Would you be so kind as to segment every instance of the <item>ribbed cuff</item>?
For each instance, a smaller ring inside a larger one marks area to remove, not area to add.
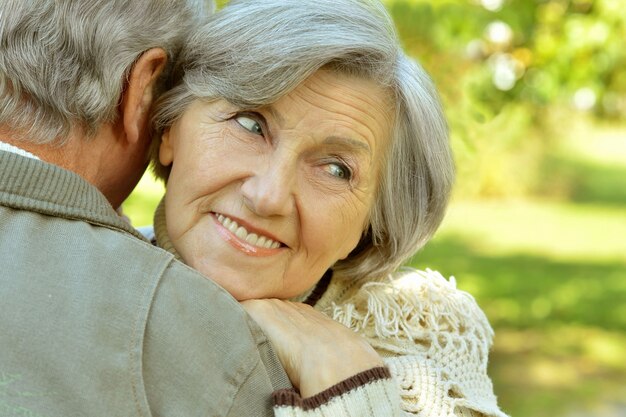
[[[273,398],[274,406],[288,406],[301,408],[306,411],[316,408],[327,403],[336,397],[338,397],[354,389],[378,380],[392,378],[389,370],[385,367],[376,367],[357,374],[311,397],[306,398],[302,398],[298,392],[294,389],[284,389],[273,392]]]

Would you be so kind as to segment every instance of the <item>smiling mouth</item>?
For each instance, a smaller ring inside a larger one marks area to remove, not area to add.
[[[215,212],[215,218],[228,230],[240,239],[251,245],[261,248],[270,249],[276,249],[281,247],[281,243],[265,236],[261,236],[254,233],[249,232],[245,227],[241,226],[235,221],[224,215]]]

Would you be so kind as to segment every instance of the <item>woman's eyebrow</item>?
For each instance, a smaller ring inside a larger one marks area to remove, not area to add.
[[[285,121],[284,117],[270,104],[270,105],[265,106],[261,109],[267,110],[270,114],[274,120],[276,120],[277,124],[281,129],[284,124],[284,120]]]
[[[371,156],[371,149],[368,143],[363,141],[347,137],[339,136],[329,136],[325,138],[323,143],[326,145],[339,145],[344,146],[348,145],[362,152],[364,152]]]
[[[347,137],[333,135],[326,138],[323,143],[326,145],[336,145],[345,146],[347,145],[360,151],[366,153],[371,157],[372,152],[370,147],[368,143],[363,141]],[[270,104],[265,106],[260,109],[267,111],[277,123],[280,128],[284,123],[284,118],[277,109],[276,109]]]

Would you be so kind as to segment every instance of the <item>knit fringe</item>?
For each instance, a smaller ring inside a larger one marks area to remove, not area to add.
[[[438,272],[429,269],[422,271],[410,268],[402,270],[389,276],[385,281],[364,283],[356,294],[340,304],[333,303],[331,310],[326,313],[335,320],[358,332],[381,339],[395,338],[433,342],[437,343],[448,334],[462,334],[478,340],[485,353],[490,348],[493,337],[493,332],[484,314],[470,294],[457,289],[454,277],[447,280]]]

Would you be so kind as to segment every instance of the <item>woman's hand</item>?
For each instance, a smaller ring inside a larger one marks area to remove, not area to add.
[[[304,398],[312,396],[360,372],[379,366],[384,366],[382,360],[372,347],[360,336],[344,326],[315,310],[309,305],[274,299],[242,301],[244,308],[265,332],[273,346],[293,385],[300,391],[300,395]]]

